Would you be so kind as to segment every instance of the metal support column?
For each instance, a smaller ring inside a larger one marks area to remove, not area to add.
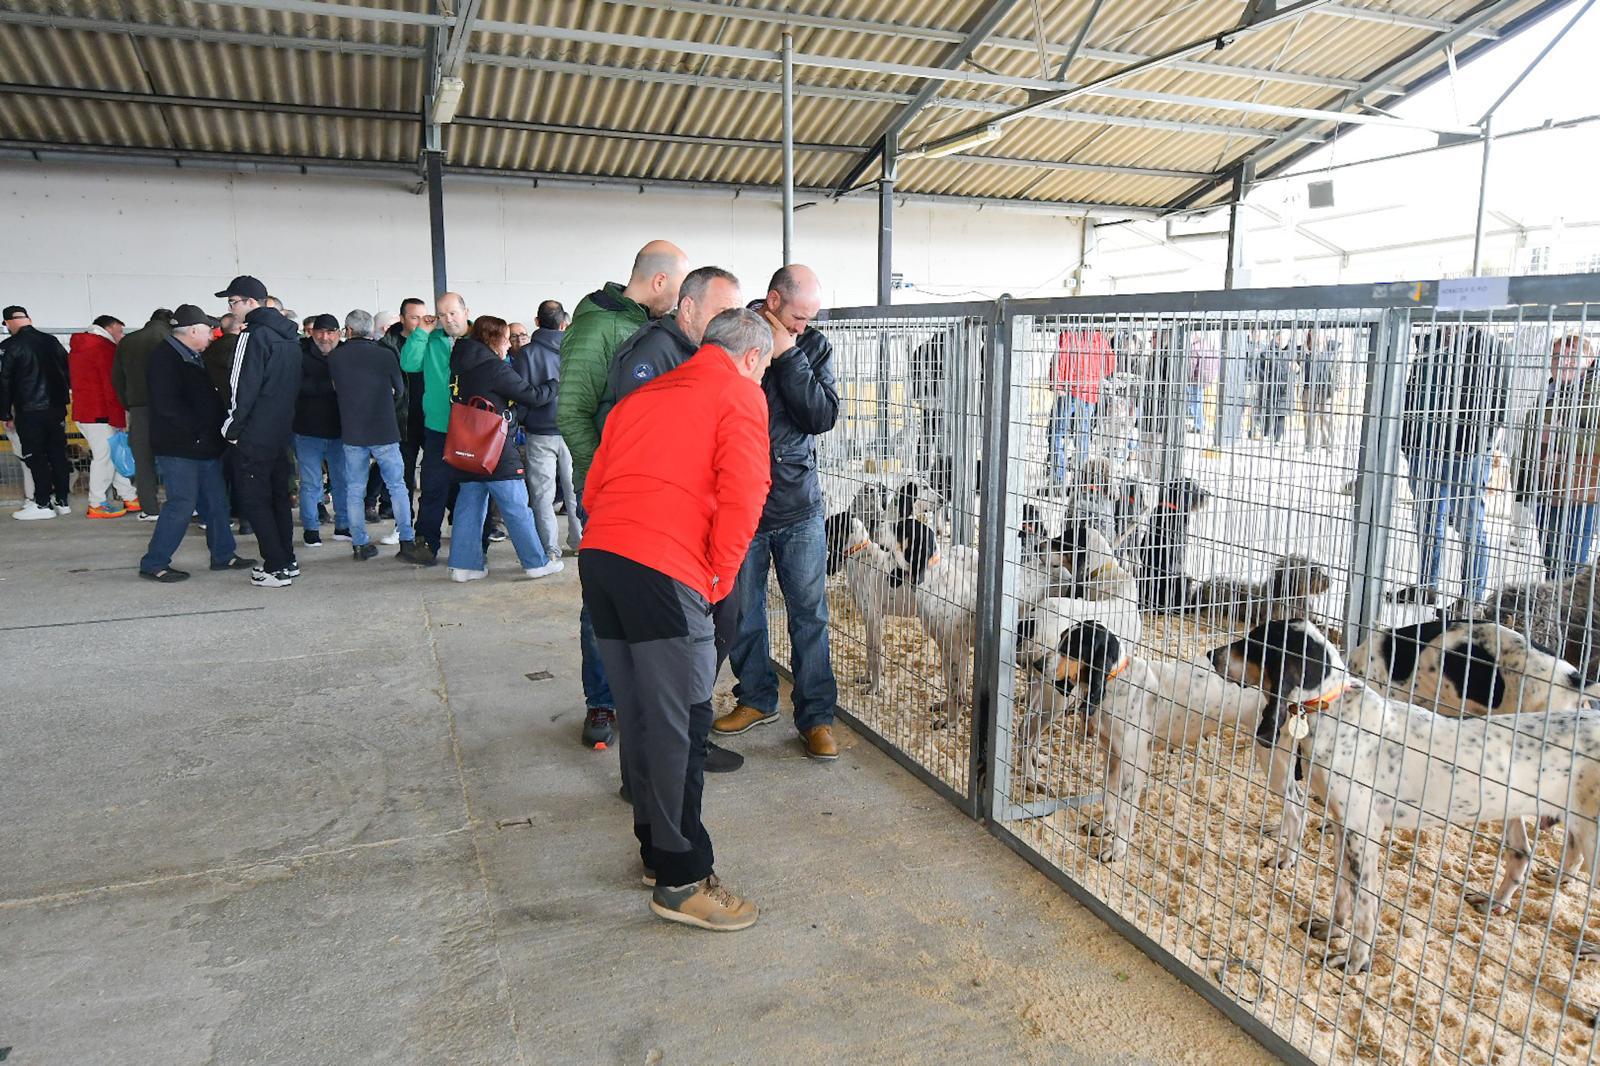
[[[1234,174],[1232,196],[1229,203],[1229,221],[1227,245],[1227,260],[1225,268],[1224,288],[1230,290],[1234,288],[1237,278],[1237,272],[1244,259],[1243,236],[1239,224],[1240,209],[1247,190],[1247,168],[1242,165]]]
[[[448,291],[446,261],[443,196],[442,187],[442,153],[437,151],[424,152],[427,190],[429,206],[430,234],[434,287],[436,296]]]
[[[1482,152],[1479,195],[1475,224],[1471,274],[1476,277],[1481,272],[1485,219],[1487,208],[1487,195],[1492,139],[1492,115],[1485,115],[1480,124],[1482,132]]]
[[[783,167],[783,223],[782,262],[786,266],[793,262],[794,226],[794,160],[793,35],[786,27],[782,36],[782,145]]]
[[[1015,497],[1006,492],[1009,469],[1013,374],[1011,297],[1002,295],[984,329],[986,353],[982,384],[982,468],[979,488],[978,577],[968,790],[978,818],[1005,817],[1011,802],[1010,768],[1015,700],[1016,620],[1015,578],[1019,561],[1019,539],[1007,532],[1020,526]]]
[[[877,305],[887,308],[892,302],[893,199],[898,155],[897,137],[891,133],[885,136],[883,151],[883,169],[880,183],[877,252]],[[888,460],[891,450],[891,438],[889,413],[892,367],[888,333],[882,333],[879,338],[878,409],[878,444],[880,455]]]
[[[1393,511],[1400,474],[1400,434],[1410,333],[1408,310],[1390,309],[1368,327],[1366,387],[1361,425],[1361,440],[1353,497],[1353,539],[1348,567],[1351,578],[1346,594],[1343,622],[1344,647],[1356,647],[1368,638],[1380,620],[1394,519]]]
[[[1162,422],[1160,451],[1156,467],[1159,480],[1154,490],[1158,493],[1184,475],[1184,451],[1187,434],[1187,396],[1190,331],[1187,322],[1175,321],[1168,328],[1159,330],[1157,335],[1162,338],[1162,349],[1155,353],[1163,415]]]

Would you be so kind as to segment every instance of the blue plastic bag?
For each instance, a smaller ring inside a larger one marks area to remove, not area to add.
[[[116,471],[125,478],[130,478],[134,476],[136,467],[127,432],[123,430],[117,430],[110,436],[109,443],[111,455]]]

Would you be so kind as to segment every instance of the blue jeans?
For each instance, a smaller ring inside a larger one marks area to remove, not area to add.
[[[528,504],[526,485],[520,477],[513,480],[460,481],[455,507],[448,566],[455,569],[484,570],[486,565],[483,533],[489,498],[493,496],[522,568],[527,569],[545,566],[549,562],[538,536]]]
[[[322,498],[323,464],[326,459],[334,509],[334,524],[336,531],[350,528],[347,509],[346,468],[342,444],[339,440],[294,434],[294,444],[299,473],[299,503],[302,529],[315,531],[319,529],[318,504]],[[363,472],[362,483],[364,488],[366,478]]]
[[[580,608],[580,644],[582,684],[587,708],[613,708],[615,704],[601,657],[591,618],[587,606]],[[588,519],[587,513],[580,502],[577,506],[577,513],[580,523],[586,524]]]
[[[231,525],[228,494],[223,476],[223,462],[221,458],[203,460],[157,455],[156,465],[166,490],[166,499],[139,567],[142,572],[155,573],[168,567],[190,524],[190,518],[197,510],[206,526],[206,539],[212,563],[226,563],[236,554],[236,541]]]
[[[389,493],[399,539],[404,542],[412,541],[415,536],[412,520],[409,494],[406,490],[403,477],[403,463],[398,443],[370,446],[343,445],[348,512],[351,519],[349,527],[353,544],[360,546],[369,542],[365,518],[365,495],[369,457],[376,461],[380,475]]]
[[[1058,393],[1054,396],[1047,430],[1049,446],[1051,479],[1057,482],[1064,482],[1067,468],[1066,451],[1066,440],[1070,430],[1070,397],[1065,393]]]
[[[1476,602],[1483,599],[1488,587],[1489,552],[1484,499],[1492,461],[1486,456],[1453,457],[1414,453],[1406,455],[1410,466],[1410,482],[1418,519],[1420,583],[1431,589],[1438,591],[1447,530],[1453,528],[1463,541],[1463,596]]]
[[[1535,508],[1542,544],[1545,569],[1548,579],[1559,580],[1572,576],[1587,562],[1594,537],[1597,513],[1600,505],[1572,500],[1546,500],[1537,504]]]
[[[1191,382],[1186,384],[1187,406],[1187,416],[1190,426],[1199,432],[1203,433],[1205,429],[1205,421],[1203,409],[1203,396],[1204,386],[1197,382]]]
[[[837,687],[829,656],[827,599],[825,586],[827,553],[824,519],[819,515],[781,528],[755,533],[732,594],[742,598],[738,633],[729,656],[737,681],[733,692],[738,703],[768,715],[778,711],[778,679],[770,657],[766,604],[769,562],[774,566],[785,604],[791,648],[795,726],[801,732],[816,726],[832,724],[837,700]]]

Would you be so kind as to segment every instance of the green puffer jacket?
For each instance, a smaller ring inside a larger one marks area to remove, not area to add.
[[[581,495],[587,471],[601,441],[597,417],[615,351],[635,332],[650,320],[645,308],[623,294],[624,286],[608,282],[602,289],[588,295],[577,305],[569,328],[561,335],[560,386],[556,414],[557,427],[572,454],[574,489]]]
[[[448,432],[451,406],[450,381],[450,358],[454,340],[447,335],[441,325],[435,325],[430,332],[417,328],[406,340],[400,351],[401,369],[408,374],[422,372],[424,382],[423,399],[424,424],[427,429],[442,433]]]

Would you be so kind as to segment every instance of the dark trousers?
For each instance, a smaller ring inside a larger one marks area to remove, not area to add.
[[[417,439],[408,439],[400,442],[400,449],[403,462],[403,480],[411,502],[413,514],[416,513],[417,468],[422,448],[422,442],[419,434]]]
[[[715,852],[701,818],[705,746],[713,718],[711,699],[717,664],[715,624],[710,605],[701,594],[662,573],[612,553],[583,549],[578,556],[583,595],[616,702],[624,780],[634,800],[634,828],[644,865],[655,872],[658,884],[677,887],[700,881],[713,872]]]
[[[70,489],[71,472],[67,457],[63,411],[25,412],[19,411],[14,418],[21,455],[34,480],[34,500],[41,507],[67,503]]]
[[[235,482],[242,518],[252,526],[262,555],[262,566],[268,573],[288,569],[294,561],[290,488],[292,472],[286,448],[266,453],[240,444],[235,448],[234,461]]]
[[[150,439],[150,410],[148,406],[127,408],[127,423],[129,442],[135,461],[135,471],[133,478],[143,512],[152,514],[159,513],[159,484],[157,467]]]
[[[421,457],[421,495],[415,526],[416,537],[437,552],[440,546],[445,511],[451,500],[452,488],[455,483],[443,456],[446,433],[428,429],[425,434]]]

